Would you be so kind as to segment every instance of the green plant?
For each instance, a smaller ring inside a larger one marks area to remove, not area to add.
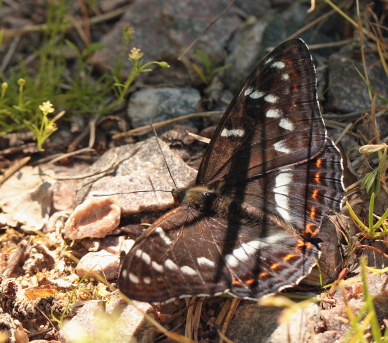
[[[152,71],[152,69],[147,68],[154,64],[155,64],[163,68],[169,68],[169,65],[165,62],[151,61],[153,62],[144,63],[143,57],[144,53],[140,52],[140,49],[132,48],[131,52],[129,55],[129,60],[132,65],[132,68],[125,82],[121,83],[116,79],[115,85],[118,92],[118,99],[114,106],[115,106],[123,101],[126,94],[130,86],[139,74]]]
[[[388,144],[378,144],[374,145],[365,145],[359,149],[360,153],[365,154],[373,153],[378,152],[379,164],[377,168],[371,172],[365,175],[362,181],[362,186],[365,187],[368,194],[376,193],[377,196],[380,191],[381,182],[385,182],[385,175],[387,168],[387,156]]]
[[[208,56],[203,52],[199,50],[195,50],[196,54],[198,55],[201,60],[203,67],[200,66],[196,64],[192,64],[193,68],[197,73],[203,82],[207,85],[209,85],[213,77],[218,73],[229,68],[232,64],[229,64],[216,68],[213,69],[213,65]]]
[[[7,106],[5,96],[8,84],[4,82],[1,86],[0,101],[0,114],[7,114],[20,128],[27,127],[34,134],[34,138],[37,142],[38,149],[42,151],[44,150],[42,146],[46,139],[57,130],[55,122],[66,112],[61,112],[52,119],[49,119],[48,114],[55,112],[50,101],[45,102],[41,105],[39,105],[39,109],[42,113],[36,110],[31,110],[29,107],[30,102],[24,99],[24,88],[27,82],[23,79],[18,79],[19,93],[17,104],[11,106]],[[3,125],[6,130],[6,120]]]
[[[369,206],[368,225],[365,225],[355,213],[352,208],[348,202],[345,202],[351,216],[362,229],[363,229],[365,234],[367,234],[368,238],[373,239],[384,237],[388,235],[388,229],[384,222],[388,217],[388,210],[384,213],[382,217],[378,219],[377,223],[373,223],[374,219],[374,205],[375,195],[376,194],[372,193]]]
[[[69,27],[68,18],[69,3],[61,0],[54,2],[49,2],[43,42],[36,52],[38,57],[34,74],[30,75],[24,61],[20,60],[19,65],[15,68],[8,71],[7,76],[0,74],[0,81],[3,82],[0,91],[0,134],[17,131],[27,128],[33,132],[39,148],[42,151],[42,144],[56,129],[54,123],[58,118],[51,119],[47,118],[50,112],[38,111],[38,107],[49,99],[58,108],[67,110],[70,120],[73,113],[80,113],[84,115],[94,114],[95,119],[112,111],[118,105],[123,102],[130,86],[139,73],[152,71],[148,67],[152,64],[156,64],[162,67],[169,67],[166,62],[156,62],[144,63],[142,58],[143,54],[134,48],[130,55],[132,69],[127,78],[122,83],[119,75],[121,75],[128,44],[134,36],[134,30],[127,25],[124,32],[121,49],[122,51],[115,62],[115,67],[111,69],[111,73],[106,73],[96,79],[94,75],[95,71],[91,60],[92,53],[104,47],[101,43],[92,43],[83,49],[79,48],[73,43],[65,39],[65,34]],[[70,74],[63,48],[66,45],[71,48],[76,56],[74,63],[75,67]],[[117,99],[110,100],[116,95]]]
[[[364,304],[357,314],[354,314],[346,299],[346,295],[344,294],[346,312],[350,325],[350,327],[345,337],[344,343],[369,342],[369,341],[365,336],[366,330],[370,330],[373,338],[373,342],[385,342],[388,337],[388,329],[385,329],[384,338],[382,335],[373,302],[374,296],[369,293],[366,270],[367,270],[365,258],[363,256],[360,261],[361,263],[361,275],[363,287]]]

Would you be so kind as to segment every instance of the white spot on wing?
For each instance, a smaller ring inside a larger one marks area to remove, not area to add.
[[[179,270],[179,268],[171,259],[167,259],[165,262],[165,267],[171,270]]]
[[[270,103],[276,103],[278,99],[279,98],[273,95],[270,94],[266,96],[265,95],[264,100]]]
[[[199,265],[204,265],[212,267],[216,266],[215,265],[214,261],[212,261],[204,257],[200,257],[196,259],[198,260],[197,261]]]
[[[253,92],[254,88],[252,87],[248,87],[244,93],[245,96],[247,96]]]
[[[195,270],[188,266],[183,266],[181,267],[180,268],[180,269],[184,274],[192,276],[197,275],[197,272]]]
[[[121,273],[124,278],[126,278],[128,273],[127,274],[127,270],[125,269],[123,269]]]
[[[280,121],[279,126],[285,129],[290,131],[293,130],[294,130],[294,126],[292,122],[289,120],[285,118],[282,118]]]
[[[253,99],[257,99],[263,96],[264,96],[265,93],[259,91],[255,91],[253,92],[248,96]]]
[[[231,254],[226,255],[225,260],[231,267],[237,267],[240,262],[244,263],[245,262],[249,260],[252,256],[259,248],[262,243],[259,241],[252,241],[250,242],[241,244],[241,247],[233,250]]]
[[[290,239],[290,237],[293,238],[293,236],[288,233],[278,233],[276,234],[270,235],[266,237],[261,238],[261,243],[266,244],[276,244],[281,243]]]
[[[243,137],[245,133],[245,131],[241,129],[233,129],[229,130],[225,128],[224,128],[221,133],[221,136],[224,137]]]
[[[268,58],[268,60],[264,63],[267,64],[269,63],[272,62],[273,58],[272,57]]]
[[[271,109],[266,112],[266,116],[270,118],[279,118],[282,114],[282,112],[278,109]]]
[[[150,255],[144,252],[140,249],[138,249],[135,254],[138,257],[142,259],[145,263],[149,264],[151,263],[151,259]]]
[[[151,282],[151,278],[149,277],[144,277],[143,280],[145,284],[150,284]]]
[[[275,189],[278,187],[287,185],[287,186],[292,183],[293,179],[293,174],[291,173],[285,173],[283,172],[278,175],[275,180]]]
[[[235,268],[238,266],[239,262],[239,261],[236,257],[231,254],[229,254],[225,256],[225,260],[228,265],[230,265],[230,267]]]
[[[285,67],[285,63],[280,61],[276,62],[275,62],[270,66],[278,69],[283,69]]]
[[[151,266],[157,271],[162,273],[164,270],[164,269],[163,265],[161,265],[154,261],[152,261]]]
[[[167,245],[171,245],[172,242],[171,241],[167,236],[165,232],[161,227],[157,227],[155,230],[155,232],[159,234],[159,235],[164,241]]]
[[[285,221],[291,221],[290,215],[289,200],[288,196],[290,191],[288,185],[292,183],[292,173],[280,173],[275,180],[275,185],[274,190],[275,194],[274,198],[277,205],[276,208],[278,212]]]
[[[135,275],[131,273],[129,273],[129,280],[132,282],[137,284],[138,282],[139,284],[139,278]]]
[[[280,141],[274,144],[274,147],[276,151],[284,153],[290,153],[290,149],[286,147],[285,142],[284,144],[284,140]]]
[[[282,77],[281,78],[286,81],[290,79],[288,78],[290,78],[288,74],[282,74]]]

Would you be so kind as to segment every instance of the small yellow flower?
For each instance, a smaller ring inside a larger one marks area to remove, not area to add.
[[[50,101],[46,101],[48,102],[43,102],[43,104],[39,106],[39,108],[46,116],[49,112],[50,113],[54,112],[54,110],[53,106]]]
[[[138,60],[143,57],[144,53],[141,53],[140,50],[142,49],[138,49],[134,47],[134,48],[131,49],[131,53],[129,54],[129,58],[133,60]]]
[[[20,78],[17,82],[20,87],[23,87],[25,85],[26,81],[22,78]]]
[[[129,37],[132,37],[134,35],[135,31],[132,27],[128,26],[126,29],[126,30],[125,34]]]
[[[8,83],[7,82],[3,82],[1,85],[1,89],[5,91],[8,87]]]

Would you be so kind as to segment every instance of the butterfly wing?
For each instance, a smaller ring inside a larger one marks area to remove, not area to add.
[[[259,230],[252,226],[241,226],[236,230],[230,231],[228,223],[222,218],[207,217],[193,208],[181,206],[171,211],[153,224],[134,246],[124,260],[119,281],[120,289],[129,297],[140,301],[155,302],[165,302],[175,298],[193,295],[216,295],[220,293],[228,293],[240,297],[254,299],[266,294],[273,293],[296,284],[309,273],[319,255],[319,250],[312,244],[304,241],[271,222],[271,235],[265,238],[259,237]],[[226,246],[231,253],[223,256],[223,251]]]
[[[295,285],[309,273],[319,255],[319,248],[313,242],[321,224],[322,219],[330,210],[339,211],[343,195],[341,155],[327,136],[316,98],[315,69],[308,50],[302,40],[292,40],[282,44],[264,59],[248,79],[225,113],[204,156],[197,179],[197,188],[217,196],[211,208],[204,211],[199,203],[189,203],[169,212],[153,224],[139,239],[123,261],[119,282],[120,289],[131,298],[151,302],[162,302],[178,297],[193,295],[211,295],[227,292],[240,297],[253,299]]]
[[[310,239],[317,235],[324,216],[331,212],[339,212],[344,194],[342,179],[342,160],[339,152],[332,142],[328,139],[324,150],[316,157],[306,162],[293,165],[273,171],[259,177],[248,179],[232,178],[220,186],[219,192],[227,198],[237,202],[241,201],[243,205],[249,207],[252,219],[261,218],[269,213],[278,217],[283,221],[285,226],[290,226],[305,238]]]
[[[315,69],[308,48],[302,40],[296,39],[284,42],[272,51],[258,66],[250,75],[227,109],[212,138],[201,164],[197,178],[197,184],[210,186],[227,177],[232,178],[247,178],[254,177],[278,168],[305,161],[315,156],[324,149],[326,142],[326,132],[317,101]]]

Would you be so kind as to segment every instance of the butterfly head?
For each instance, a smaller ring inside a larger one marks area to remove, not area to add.
[[[184,188],[181,188],[173,190],[172,193],[175,203],[180,205],[193,207],[203,212],[213,212],[213,204],[217,197],[216,193],[206,187],[202,186],[197,186],[188,189]]]

